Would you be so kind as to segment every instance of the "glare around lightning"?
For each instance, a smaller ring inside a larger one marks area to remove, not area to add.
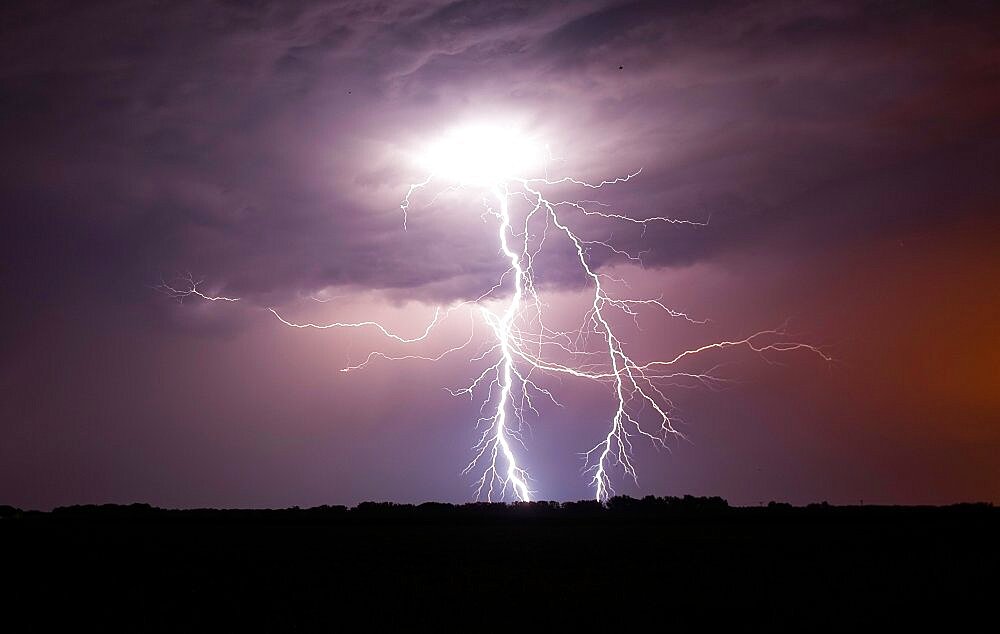
[[[633,460],[633,440],[640,439],[664,449],[670,437],[681,437],[668,388],[701,386],[716,390],[728,383],[714,368],[691,369],[694,359],[716,349],[744,348],[771,362],[768,353],[809,352],[828,362],[833,360],[818,347],[786,339],[784,329],[762,330],[746,337],[698,346],[665,359],[637,360],[627,350],[615,324],[624,317],[638,324],[642,312],[654,312],[695,325],[707,323],[666,305],[661,298],[624,297],[613,291],[628,284],[601,271],[590,256],[593,249],[606,248],[611,256],[641,264],[641,256],[615,246],[611,240],[583,239],[576,226],[581,219],[645,227],[652,224],[702,225],[706,223],[661,216],[635,217],[592,199],[550,199],[546,192],[553,189],[588,192],[625,184],[641,175],[641,170],[597,183],[572,178],[526,177],[525,170],[539,170],[543,160],[536,144],[508,130],[481,126],[454,130],[425,152],[422,163],[429,168],[425,179],[410,185],[401,203],[404,231],[414,198],[427,190],[432,192],[431,205],[443,192],[470,188],[487,194],[484,220],[496,219],[499,254],[508,265],[492,287],[477,298],[437,309],[429,324],[415,335],[403,336],[376,322],[297,323],[268,308],[282,324],[297,328],[372,328],[399,345],[423,342],[454,312],[466,308],[492,331],[492,343],[471,359],[490,364],[466,386],[449,393],[480,400],[479,438],[463,474],[476,473],[476,497],[490,501],[508,499],[528,501],[535,496],[532,481],[517,454],[525,452],[526,413],[538,415],[537,398],[561,407],[557,397],[539,379],[539,375],[559,376],[608,385],[610,392],[607,432],[596,443],[579,451],[596,501],[604,501],[614,494],[613,481],[616,472],[638,483],[638,473]],[[589,303],[578,328],[566,332],[546,326],[546,306],[535,284],[535,261],[542,249],[557,239],[570,245],[588,289]],[[475,338],[471,332],[466,342],[432,355],[392,355],[377,351],[342,371],[360,370],[375,361],[438,360],[471,347]],[[211,301],[237,299],[203,294],[190,276],[180,286],[161,285],[163,291],[180,300],[192,295]],[[522,203],[523,213],[515,218],[511,201]]]

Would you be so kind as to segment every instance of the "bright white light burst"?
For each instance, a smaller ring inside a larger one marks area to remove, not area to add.
[[[425,147],[416,159],[420,167],[439,178],[470,187],[489,187],[501,184],[513,178],[524,177],[544,164],[544,146],[514,125],[475,123],[456,127]]]

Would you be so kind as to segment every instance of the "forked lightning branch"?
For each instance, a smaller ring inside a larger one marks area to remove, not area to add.
[[[639,172],[597,183],[570,178],[530,177],[530,171],[542,171],[546,157],[541,145],[510,127],[478,125],[457,128],[420,153],[417,159],[428,171],[426,178],[410,186],[401,204],[404,231],[416,197],[427,195],[429,205],[442,193],[456,189],[481,191],[487,203],[484,217],[496,223],[496,238],[505,270],[480,297],[437,309],[431,322],[417,334],[398,333],[376,321],[314,323],[297,323],[268,308],[283,325],[299,328],[371,328],[397,345],[424,342],[456,310],[472,310],[492,333],[491,343],[475,350],[472,333],[464,343],[432,354],[390,354],[377,350],[342,371],[359,370],[376,361],[435,361],[464,352],[487,367],[451,394],[475,399],[480,405],[477,440],[463,473],[472,475],[477,498],[492,501],[511,499],[529,501],[545,489],[531,478],[525,462],[527,416],[539,416],[539,407],[563,405],[544,377],[559,377],[602,384],[607,392],[606,432],[589,446],[577,447],[595,499],[602,502],[615,493],[613,483],[623,477],[639,482],[632,452],[637,441],[665,448],[671,437],[680,436],[670,389],[695,386],[718,387],[727,382],[714,367],[698,368],[706,352],[742,347],[769,360],[770,353],[808,352],[830,362],[831,358],[818,347],[788,339],[782,329],[760,331],[738,339],[717,341],[654,359],[636,358],[628,349],[620,324],[623,318],[636,323],[651,316],[699,324],[705,323],[665,304],[659,297],[628,297],[626,281],[610,276],[593,263],[596,250],[604,250],[607,256],[637,262],[640,256],[605,240],[586,239],[578,225],[598,222],[644,226],[656,223],[700,224],[663,216],[638,217],[594,201],[605,187],[626,186]],[[536,263],[541,253],[562,241],[586,282],[587,304],[573,328],[557,327],[547,317],[547,306],[536,283]],[[231,302],[239,298],[204,294],[191,276],[159,287],[171,297]],[[551,190],[580,192],[579,198],[550,198]]]

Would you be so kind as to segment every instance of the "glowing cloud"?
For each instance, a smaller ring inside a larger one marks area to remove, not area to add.
[[[468,186],[488,187],[497,185],[517,177],[524,177],[544,164],[544,147],[513,124],[472,123],[456,127],[425,147],[417,156],[417,163],[423,169],[439,178]]]

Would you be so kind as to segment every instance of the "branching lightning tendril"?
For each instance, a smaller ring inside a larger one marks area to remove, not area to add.
[[[288,319],[273,308],[266,309],[284,325],[296,328],[372,328],[399,345],[423,342],[455,311],[468,309],[492,330],[494,343],[471,359],[490,364],[465,387],[448,391],[453,395],[480,399],[479,436],[463,474],[476,473],[476,496],[489,501],[510,498],[527,501],[534,497],[529,474],[519,461],[518,452],[525,447],[526,413],[539,414],[534,402],[540,398],[562,407],[553,392],[537,379],[542,375],[569,377],[609,385],[613,396],[606,435],[580,454],[596,500],[604,501],[614,494],[612,474],[616,471],[638,483],[638,475],[633,460],[633,440],[640,439],[664,449],[670,437],[682,437],[667,388],[700,386],[715,390],[727,384],[714,367],[702,370],[690,369],[693,359],[715,349],[744,348],[771,362],[768,353],[805,351],[831,362],[826,353],[814,345],[787,340],[784,328],[760,331],[740,339],[719,341],[681,351],[670,358],[639,361],[629,353],[614,324],[625,316],[638,324],[640,312],[648,309],[693,324],[706,323],[666,305],[661,298],[621,298],[611,289],[624,282],[596,269],[588,255],[593,248],[605,248],[614,256],[641,263],[642,256],[614,246],[610,240],[583,239],[573,227],[573,215],[644,227],[656,223],[700,225],[704,223],[661,216],[636,218],[593,200],[551,200],[543,193],[550,187],[596,190],[627,182],[639,176],[642,170],[618,178],[592,183],[568,177],[555,179],[514,177],[507,175],[472,180],[490,195],[483,218],[494,217],[498,224],[499,251],[508,266],[494,286],[476,299],[437,309],[431,321],[416,335],[404,336],[375,321],[317,323],[299,323]],[[535,259],[549,240],[567,240],[588,283],[589,304],[579,328],[567,331],[549,328],[544,318],[546,307],[535,284]],[[371,351],[363,361],[341,369],[345,372],[359,370],[376,361],[416,360],[435,361],[470,347],[475,339],[472,331],[465,342],[434,355],[395,355]],[[166,294],[181,301],[191,296],[211,301],[236,302],[235,298],[207,294],[198,289],[201,282],[188,274],[178,283],[158,286]],[[437,181],[449,181],[448,174],[431,173],[423,181],[410,185],[400,205],[405,230],[412,199]],[[512,201],[523,202],[525,211],[517,221],[511,209]],[[498,296],[506,291],[510,296],[501,303]],[[469,185],[468,178],[459,178],[459,186]]]

